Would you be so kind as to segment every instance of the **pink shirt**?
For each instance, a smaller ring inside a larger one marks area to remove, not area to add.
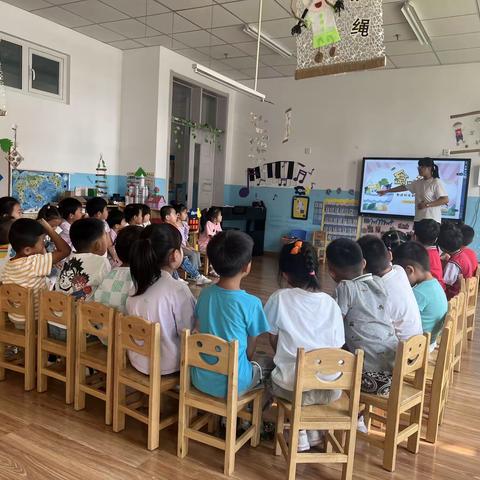
[[[71,225],[68,221],[65,220],[60,224],[59,228],[61,229],[60,236],[70,247],[73,251],[73,246],[71,241],[70,238],[70,231]]]
[[[203,232],[200,234],[198,242],[200,251],[205,252],[211,237],[215,236],[218,233],[222,231],[221,225],[214,223],[210,221],[207,221]]]

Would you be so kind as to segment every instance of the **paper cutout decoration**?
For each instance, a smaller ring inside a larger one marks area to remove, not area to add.
[[[310,199],[306,196],[294,196],[292,199],[292,213],[291,215],[292,219],[301,220],[307,220],[308,218],[309,203]]]
[[[289,140],[291,133],[291,128],[292,114],[292,110],[293,109],[289,108],[285,111],[285,133],[284,138],[281,143],[285,143]]]
[[[295,78],[300,79],[382,67],[386,64],[383,23],[382,0],[361,0],[341,2],[341,6],[333,0],[292,0],[292,12],[299,22],[292,30],[297,40],[297,67]],[[319,33],[323,25],[324,30],[330,29],[330,37],[325,37],[326,33]],[[323,13],[323,22],[320,26],[311,19],[320,20]],[[309,11],[305,15],[305,6]]]
[[[455,142],[455,146],[450,151],[451,154],[458,154],[480,152],[480,111],[473,111],[466,113],[453,115],[449,116],[452,121],[452,128],[453,138]]]

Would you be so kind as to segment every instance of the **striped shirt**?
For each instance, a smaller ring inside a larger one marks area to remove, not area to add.
[[[1,281],[4,283],[12,283],[24,287],[33,289],[35,318],[38,319],[39,309],[39,298],[41,290],[48,289],[47,276],[51,273],[52,267],[52,253],[37,254],[13,260],[7,262],[1,275]],[[19,315],[11,314],[8,316],[16,326],[25,322],[25,318]]]
[[[2,244],[4,245],[0,245],[0,275],[9,259],[10,252],[11,246],[10,248],[10,244]]]

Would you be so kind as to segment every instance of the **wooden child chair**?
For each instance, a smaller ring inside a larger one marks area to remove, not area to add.
[[[105,402],[105,423],[109,426],[112,422],[113,390],[113,361],[114,339],[114,309],[95,302],[78,302],[77,307],[76,359],[75,366],[75,391],[74,406],[75,410],[81,410],[85,408],[85,395],[88,394],[97,397]],[[96,373],[87,376],[86,369],[93,369]],[[107,344],[105,346],[99,338]]]
[[[479,281],[480,277],[479,276],[480,268],[477,268],[477,276],[467,279],[466,284],[466,293],[467,297],[466,304],[466,317],[465,328],[464,345],[464,349],[468,347],[467,340],[472,340],[474,335],[476,314],[478,291]]]
[[[320,230],[322,231],[317,231],[313,232],[312,243],[315,248],[317,252],[318,260],[326,264],[326,251],[328,244],[326,231]]]
[[[374,445],[384,450],[383,461],[383,467],[390,472],[395,470],[397,447],[402,441],[407,440],[407,449],[414,454],[418,453],[420,439],[423,407],[430,338],[429,334],[412,336],[409,340],[399,343],[397,350],[390,394],[386,397],[373,394],[362,393],[360,397],[368,433],[358,433],[359,437],[365,439]],[[371,419],[386,425],[383,437],[379,435],[374,435],[370,430]],[[408,424],[400,431],[400,417],[408,412]],[[373,408],[379,409],[386,414],[380,415],[372,412]],[[406,377],[414,373],[413,383],[409,383]]]
[[[461,368],[461,363],[463,348],[463,343],[465,334],[466,312],[466,301],[467,297],[466,292],[465,280],[462,278],[462,290],[456,295],[457,303],[457,319],[456,328],[454,332],[453,368],[454,372],[460,373]]]
[[[189,439],[194,440],[217,448],[225,451],[224,462],[224,474],[230,476],[234,470],[236,453],[249,439],[253,447],[259,446],[260,438],[263,388],[252,390],[239,397],[238,392],[238,341],[227,342],[215,336],[203,334],[190,335],[190,330],[184,330],[182,336],[182,352],[180,372],[180,387],[177,455],[183,459],[188,453]],[[228,379],[228,386],[227,397],[223,399],[204,394],[193,387],[190,380],[190,367],[195,367],[225,375]],[[211,427],[214,416],[226,417],[226,439],[224,440],[211,434]],[[251,426],[237,439],[236,435],[237,417],[251,422]],[[193,408],[206,412],[194,419],[191,418]],[[213,364],[209,363],[203,358],[205,354],[218,360]],[[253,404],[252,414],[245,410],[249,404]],[[208,424],[209,434],[200,430]]]
[[[166,394],[178,400],[178,393],[174,390],[180,382],[177,374],[161,376],[160,349],[160,324],[148,322],[141,318],[133,316],[124,316],[118,312],[115,322],[115,355],[114,380],[113,431],[118,432],[125,429],[125,414],[146,424],[148,428],[148,436],[147,449],[153,450],[159,447],[159,434],[161,430],[177,422],[178,414],[172,415],[161,421],[161,395]],[[127,357],[128,350],[141,354],[148,358],[150,367],[150,375],[145,375],[131,366]],[[148,396],[148,409],[145,413],[145,396]],[[127,387],[136,391],[126,396]]]
[[[287,479],[294,480],[296,473],[297,463],[343,463],[342,480],[352,479],[353,464],[355,449],[363,357],[363,351],[358,349],[354,355],[342,349],[318,349],[306,353],[302,347],[297,352],[294,398],[292,403],[277,397],[277,427],[275,445],[275,454],[282,452],[288,462]],[[331,445],[334,451],[330,453],[297,453],[299,430],[328,430],[326,439]],[[302,406],[302,393],[308,390],[332,390],[339,389],[345,391],[340,399],[328,405],[318,405]],[[336,380],[328,381],[322,380],[320,375],[330,375],[340,373]],[[290,432],[290,441],[288,446],[283,432],[287,428]],[[289,424],[285,424],[285,418],[290,419]]]
[[[0,286],[0,381],[5,379],[5,370],[10,370],[18,372],[24,375],[24,387],[26,391],[34,390],[35,386],[35,338],[36,332],[35,317],[33,301],[33,291],[15,284],[4,284]],[[18,315],[25,318],[25,330],[18,329],[9,321],[8,314]],[[24,350],[10,360],[5,357],[5,347],[17,347]]]
[[[75,332],[74,297],[60,292],[53,292],[46,290],[41,293],[38,328],[37,349],[37,392],[46,392],[48,377],[53,378],[65,383],[66,391],[66,405],[74,402],[75,358]],[[48,334],[48,321],[65,326],[67,334],[66,342],[53,339]],[[51,366],[47,365],[49,353],[63,357],[62,361]]]

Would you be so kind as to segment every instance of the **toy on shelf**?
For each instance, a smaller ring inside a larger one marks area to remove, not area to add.
[[[161,208],[167,204],[167,203],[164,196],[160,195],[160,191],[159,187],[155,187],[152,195],[150,195],[147,199],[145,203],[152,209],[160,210]]]
[[[130,173],[127,174],[127,192],[125,198],[125,204],[136,203],[146,203],[149,196],[149,192],[155,191],[155,182],[153,173],[146,173],[140,166],[136,172]]]
[[[99,161],[96,168],[96,177],[95,184],[96,192],[97,196],[102,197],[108,197],[107,174],[107,168],[104,160],[103,159],[103,154],[101,154]]]
[[[322,226],[321,230],[325,232],[327,243],[338,238],[349,238],[353,240],[357,239],[359,231],[358,202],[352,199],[335,199],[325,199],[323,206]]]

